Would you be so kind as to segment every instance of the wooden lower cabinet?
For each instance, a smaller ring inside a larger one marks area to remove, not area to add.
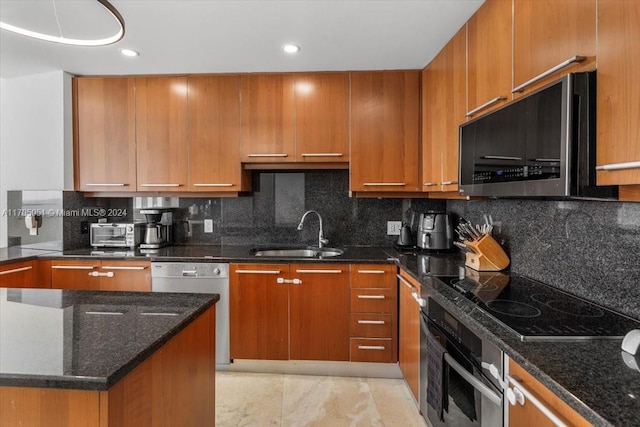
[[[399,285],[399,313],[398,317],[399,327],[399,354],[398,352],[399,366],[405,379],[417,402],[420,402],[419,390],[420,372],[420,307],[413,295],[415,292],[419,297],[421,287],[418,282],[401,272],[401,277]]]
[[[215,306],[213,306],[107,391],[54,389],[50,388],[0,387],[0,426],[90,427],[214,426],[215,422]]]
[[[0,266],[0,287],[13,288],[29,288],[40,287],[36,281],[37,273],[36,275],[37,264],[36,266],[37,261],[25,261],[23,262],[17,262]]]
[[[558,417],[567,425],[579,427],[592,425],[574,410],[537,380],[523,368],[512,360],[509,360],[509,375],[519,381],[522,387],[532,394],[547,408]],[[526,398],[524,404],[509,405],[509,416],[508,425],[511,427],[551,427],[555,425],[544,413]],[[512,384],[509,388],[513,388]]]
[[[350,341],[350,360],[360,362],[396,363],[398,359],[397,344],[397,282],[396,275],[397,267],[393,264],[353,264],[351,268],[351,280],[350,303],[351,318]]]
[[[52,260],[50,268],[51,274],[51,288],[56,289],[79,290],[131,291],[151,292],[150,267],[149,261],[95,260]]]

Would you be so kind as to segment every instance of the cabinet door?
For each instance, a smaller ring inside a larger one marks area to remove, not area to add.
[[[518,378],[522,388],[524,388],[532,394],[551,412],[561,419],[567,425],[578,427],[592,425],[574,410],[521,367],[513,361],[509,359],[509,374],[511,377]],[[518,404],[509,406],[509,415],[508,426],[513,427],[552,427],[556,425],[537,407],[530,400],[526,399],[524,405]],[[511,384],[509,388],[514,388]]]
[[[137,191],[185,191],[187,183],[187,86],[186,77],[145,77],[136,79],[136,127],[137,149]]]
[[[423,185],[423,191],[434,192],[458,192],[458,178],[459,126],[465,120],[464,116],[466,109],[466,77],[465,73],[466,27],[463,27],[449,42],[426,68],[423,74],[423,87],[422,164],[424,180]]]
[[[413,292],[420,296],[420,285],[413,280],[407,277],[403,276],[399,284],[399,339],[399,366],[408,385],[417,401],[420,402],[419,391],[420,347],[420,308],[413,296]]]
[[[296,162],[349,162],[349,73],[335,73],[295,74],[295,124]]]
[[[294,139],[294,99],[293,76],[288,74],[275,74],[273,75],[243,75],[241,79],[241,112],[241,137],[240,150],[242,162],[290,162],[295,160]]]
[[[130,261],[120,261],[102,260],[100,269],[101,277],[100,290],[109,291],[136,291],[151,292],[150,262]]]
[[[468,108],[467,117],[483,114],[501,106],[511,99],[512,67],[512,7],[511,2],[502,0],[487,0],[467,23],[468,63],[467,77],[468,85]]]
[[[51,263],[51,288],[56,289],[81,290],[100,290],[100,277],[99,275],[100,261],[94,260],[87,261],[83,260],[53,260]]]
[[[289,285],[290,309],[290,360],[316,360],[349,361],[349,322],[350,302],[349,279],[349,265],[343,264],[318,265],[310,264],[294,264],[290,266],[290,278],[302,280],[299,284],[294,283]]]
[[[136,191],[136,154],[134,78],[115,78],[75,77],[74,82],[75,119],[74,124],[75,148],[75,156],[77,167],[77,188],[81,191]]]
[[[513,60],[514,74],[514,86],[517,87],[550,69],[577,55],[587,57],[585,61],[565,67],[544,79],[538,84],[532,84],[525,92],[535,89],[567,73],[595,68],[596,40],[596,0],[513,0],[514,24],[514,56]]]
[[[289,266],[285,264],[231,264],[230,269],[230,354],[232,359],[254,359],[285,360],[289,359],[288,316],[288,283],[277,284],[277,278],[288,279]]]
[[[18,262],[0,266],[0,287],[13,288],[24,288],[39,287],[34,282],[34,276],[35,278],[33,261],[27,261],[25,262]]]
[[[597,185],[626,184],[640,184],[640,116],[640,81],[637,76],[640,65],[640,24],[640,1],[599,0],[598,5],[598,30],[597,145],[597,166],[615,167],[611,170],[598,170],[597,175]],[[628,167],[619,168],[623,163],[636,162]]]
[[[418,71],[382,71],[380,72],[357,72],[351,74],[351,182],[350,187],[352,191],[387,192],[420,191],[418,162],[419,154],[419,102],[420,84]]]
[[[240,130],[240,76],[188,76],[188,131],[189,153],[189,191],[243,191],[247,189],[249,180],[242,180],[241,166],[239,154]]]

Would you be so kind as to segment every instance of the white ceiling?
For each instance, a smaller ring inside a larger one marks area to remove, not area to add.
[[[66,46],[29,38],[0,30],[0,77],[11,78],[56,70],[84,75],[212,73],[239,72],[399,69],[418,69],[424,67],[485,0],[286,0],[282,1],[262,0],[111,0],[125,21],[125,37],[113,45],[98,47]],[[58,36],[54,5],[64,37],[112,35],[114,26],[95,0],[40,0],[0,0],[0,20],[12,24],[20,24],[33,29],[49,30]],[[295,57],[282,52],[281,45],[289,42],[301,45],[301,50]],[[142,53],[138,58],[126,58],[119,53],[120,48],[131,48]]]

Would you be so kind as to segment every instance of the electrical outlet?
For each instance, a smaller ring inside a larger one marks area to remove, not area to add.
[[[400,221],[387,221],[387,234],[390,236],[399,236],[400,234],[400,230],[402,226],[402,222]]]
[[[212,233],[213,231],[213,220],[211,219],[205,219],[204,222],[204,232],[207,233]]]

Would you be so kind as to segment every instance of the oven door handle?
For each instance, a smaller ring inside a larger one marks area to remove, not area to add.
[[[444,358],[448,365],[464,378],[470,385],[484,396],[488,398],[490,401],[499,406],[502,404],[502,398],[470,373],[463,367],[452,357],[448,353],[444,353]]]

